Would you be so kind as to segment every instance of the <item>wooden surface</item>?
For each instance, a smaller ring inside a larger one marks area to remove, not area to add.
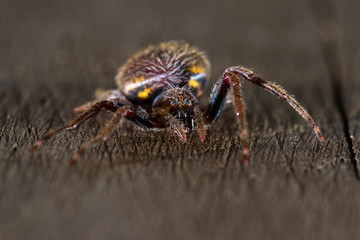
[[[360,112],[359,108],[360,66],[358,2],[349,0],[336,4],[334,15],[339,24],[344,70],[342,102],[346,109],[350,140],[355,148],[348,149],[348,141],[345,137],[343,117],[339,110],[329,67],[324,59],[320,40],[316,15],[328,10],[311,6],[304,1],[202,1],[106,1],[31,1],[15,2],[1,0],[0,5],[0,177],[0,239],[355,239],[360,237],[360,183],[354,172],[354,160],[359,159],[360,137]],[[253,85],[244,84],[250,133],[250,164],[245,170],[241,166],[241,147],[238,132],[239,128],[231,108],[227,109],[217,123],[209,129],[205,143],[200,143],[195,135],[185,145],[165,132],[145,132],[125,122],[119,126],[117,131],[107,143],[95,145],[75,167],[68,167],[68,161],[72,154],[80,145],[93,137],[110,117],[105,112],[83,125],[79,131],[62,134],[34,153],[29,152],[30,146],[51,129],[66,123],[73,117],[72,108],[91,99],[96,88],[116,88],[114,78],[117,68],[135,51],[148,45],[171,39],[183,39],[201,48],[208,53],[212,64],[212,78],[208,91],[226,67],[239,64],[249,67],[266,78],[281,84],[305,106],[319,124],[326,140],[322,146],[306,123],[286,104]]]

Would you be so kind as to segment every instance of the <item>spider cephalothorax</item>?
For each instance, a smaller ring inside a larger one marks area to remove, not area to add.
[[[73,157],[70,163],[75,163],[80,157],[94,142],[107,140],[114,130],[116,126],[123,117],[131,122],[144,129],[167,129],[181,140],[186,143],[188,134],[195,130],[198,134],[201,141],[204,141],[206,132],[205,127],[214,123],[221,113],[228,93],[232,94],[231,100],[235,110],[235,115],[239,119],[242,130],[241,134],[243,154],[243,163],[248,160],[248,136],[245,112],[246,107],[242,98],[241,85],[241,77],[263,88],[276,96],[280,99],[286,101],[310,124],[321,143],[324,139],[319,129],[307,111],[290,95],[280,86],[272,82],[263,79],[248,69],[240,66],[227,68],[212,89],[208,106],[200,109],[198,99],[202,94],[209,76],[210,65],[207,56],[195,47],[183,42],[171,41],[154,46],[150,46],[134,55],[120,68],[116,78],[118,89],[106,91],[99,95],[98,99],[75,108],[75,112],[81,113],[67,125],[51,131],[35,144],[30,150],[35,151],[42,143],[64,130],[70,130],[78,128],[81,123],[95,115],[102,109],[114,112],[114,116],[93,140],[83,145]]]

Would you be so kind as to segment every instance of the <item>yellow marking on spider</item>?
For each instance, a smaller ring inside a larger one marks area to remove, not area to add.
[[[198,81],[193,79],[190,79],[188,82],[189,87],[198,88],[200,85]]]
[[[138,92],[138,98],[143,99],[145,99],[149,97],[149,93],[151,93],[151,90],[147,88],[146,88],[143,90]]]
[[[138,88],[138,83],[139,83],[145,80],[145,79],[144,75],[139,76],[141,77],[136,77],[132,79],[132,82],[131,80],[127,87],[130,91],[133,91],[137,86]]]
[[[135,77],[134,79],[136,83],[138,83],[144,81],[145,79],[144,75],[139,76],[141,77]]]
[[[198,74],[204,72],[204,67],[203,67],[199,65],[192,65],[192,66],[188,68],[188,70],[196,74]]]

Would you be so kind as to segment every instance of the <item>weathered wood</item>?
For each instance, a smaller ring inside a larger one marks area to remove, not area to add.
[[[3,1],[0,6],[0,31],[0,150],[0,239],[114,239],[230,239],[355,239],[359,237],[360,203],[359,183],[354,175],[340,117],[335,105],[328,73],[321,52],[315,21],[306,3],[281,0],[269,3],[248,1],[204,2],[183,1],[177,2],[143,0],[129,3],[87,1],[86,4],[40,1],[21,6]],[[263,76],[282,85],[306,107],[320,125],[326,140],[324,145],[320,144],[310,128],[289,106],[255,86],[245,83],[243,88],[247,102],[250,133],[250,165],[245,169],[241,167],[241,148],[238,133],[239,128],[230,107],[208,132],[206,142],[200,143],[195,135],[185,145],[165,132],[145,132],[125,122],[107,143],[94,145],[76,167],[69,168],[67,163],[73,153],[80,145],[93,137],[109,118],[109,114],[103,113],[82,126],[79,131],[62,134],[32,154],[28,151],[32,144],[51,129],[67,122],[73,117],[72,108],[91,99],[96,88],[113,88],[116,69],[128,56],[141,47],[169,39],[184,39],[199,46],[208,53],[213,66],[212,84],[226,67],[242,63]],[[350,1],[339,7],[344,28],[345,61],[352,76],[345,90],[352,95],[345,102],[351,102],[349,112],[355,112],[358,95],[356,91],[360,75],[357,70],[358,50],[353,52],[347,46],[357,47],[359,34],[353,30],[351,37],[347,35],[354,17],[355,3]],[[349,114],[355,149],[359,149],[359,113]]]

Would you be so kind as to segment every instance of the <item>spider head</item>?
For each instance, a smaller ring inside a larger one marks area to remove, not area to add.
[[[185,143],[187,140],[186,136],[190,133],[196,128],[196,108],[198,108],[198,102],[196,98],[189,90],[181,88],[172,88],[165,91],[158,96],[154,101],[152,106],[154,113],[159,115],[163,119],[164,123],[169,129],[173,133],[177,135]]]

